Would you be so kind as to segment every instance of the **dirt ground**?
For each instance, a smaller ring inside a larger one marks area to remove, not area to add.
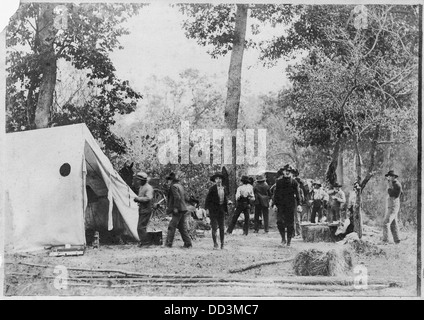
[[[301,250],[309,249],[328,250],[342,245],[335,243],[306,243],[300,238],[294,239],[290,248],[281,246],[279,232],[273,227],[268,234],[251,232],[245,237],[239,228],[226,237],[226,246],[224,250],[213,250],[210,231],[206,231],[205,237],[194,240],[192,249],[183,249],[181,238],[177,233],[173,248],[158,246],[143,249],[133,245],[102,246],[98,249],[88,248],[82,257],[49,257],[47,252],[6,255],[5,282],[4,296],[106,296],[110,297],[137,296],[147,299],[169,297],[222,297],[226,298],[239,297],[288,297],[305,296],[314,297],[329,296],[334,297],[353,296],[382,297],[389,296],[394,297],[416,296],[416,236],[411,232],[402,234],[403,241],[398,245],[391,244],[381,247],[386,255],[371,256],[355,254],[354,265],[363,264],[367,269],[369,281],[386,280],[396,280],[397,286],[374,287],[358,290],[351,285],[343,286],[312,285],[285,283],[283,279],[300,279],[294,274],[292,262],[285,262],[258,267],[243,272],[229,273],[230,269],[269,260],[293,258]],[[113,272],[94,272],[69,270],[65,282],[60,277],[65,276],[63,266],[67,268],[99,269],[132,272],[136,272],[137,276]],[[363,238],[372,242],[378,242],[380,235],[372,231]],[[347,278],[356,276],[352,273]]]

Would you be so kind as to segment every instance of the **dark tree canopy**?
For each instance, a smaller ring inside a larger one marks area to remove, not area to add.
[[[186,31],[186,37],[197,40],[198,44],[209,47],[207,52],[214,58],[228,54],[232,50],[235,37],[236,4],[221,4],[217,5],[207,4],[178,4],[180,11],[188,18],[183,22],[183,27]],[[248,5],[249,13],[249,18],[253,18],[248,24],[252,30],[252,34],[260,33],[260,23],[265,24],[271,24],[275,26],[282,23],[284,24],[288,23],[294,15],[297,7],[289,5],[262,4]],[[245,47],[256,47],[260,44],[251,39],[245,39]]]
[[[133,112],[141,95],[131,88],[128,81],[121,80],[116,76],[114,67],[109,57],[109,53],[116,49],[122,48],[119,44],[119,37],[129,33],[122,25],[129,17],[137,14],[141,6],[137,4],[56,4],[29,3],[21,5],[17,13],[13,16],[7,29],[7,132],[33,129],[37,127],[36,122],[37,112],[47,107],[48,126],[85,122],[95,137],[103,142],[106,150],[122,153],[126,150],[123,141],[112,134],[109,128],[114,123],[113,116],[117,113],[123,114]],[[88,99],[76,102],[71,100],[62,105],[58,105],[54,92],[57,79],[57,63],[61,60],[66,60],[73,68],[86,72],[87,86],[93,92]],[[53,90],[48,91],[48,84]],[[49,99],[43,100],[43,95]],[[46,78],[47,73],[51,76]]]

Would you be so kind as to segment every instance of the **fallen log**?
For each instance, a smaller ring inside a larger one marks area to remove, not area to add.
[[[209,284],[214,283],[243,282],[248,282],[253,284],[258,283],[296,284],[305,285],[336,285],[351,286],[355,283],[352,277],[339,277],[317,276],[298,276],[255,279],[239,279],[221,278],[204,275],[183,276],[175,275],[159,275],[155,278],[146,278],[144,273],[137,277],[136,276],[124,277],[122,275],[118,275],[108,278],[102,278],[108,281],[112,280],[123,281],[149,281],[151,282],[156,280],[161,281],[171,280],[179,281],[183,280],[202,281]],[[403,280],[395,278],[386,279],[372,278],[368,280],[368,285],[403,286]],[[15,272],[7,273],[6,271],[5,276],[11,275],[33,277],[47,277],[45,276],[33,273],[19,273]],[[102,275],[74,275],[71,279],[92,279],[94,281]],[[52,268],[52,266],[36,265],[37,267]],[[79,269],[76,271],[81,271],[82,268],[68,268],[68,270]],[[92,273],[93,269],[85,269]],[[278,260],[278,262],[284,261],[286,260]],[[31,266],[34,264],[28,264]]]
[[[234,282],[230,282],[228,283],[220,283],[214,284],[214,287],[224,287],[228,286],[232,287],[236,286],[241,287],[245,287],[275,289],[282,289],[302,291],[328,291],[359,292],[364,292],[372,290],[381,290],[390,288],[390,286],[384,285],[370,285],[365,289],[359,289],[352,286],[320,286],[312,285],[314,286],[302,285],[288,285],[266,284],[257,284]],[[205,287],[210,287],[210,284],[205,283],[195,284],[156,283],[149,283],[125,285],[104,285],[80,283],[68,283],[67,286],[100,287],[114,289],[122,289],[146,287],[173,287],[177,288],[186,287],[194,288]]]
[[[132,282],[155,283],[178,283],[182,284],[195,283],[211,284],[238,283],[248,283],[252,285],[260,284],[261,285],[267,284],[272,285],[287,285],[328,286],[354,286],[354,280],[350,277],[320,277],[316,276],[300,277],[286,277],[274,279],[267,278],[257,279],[242,279],[220,278],[210,279],[212,278],[195,278],[191,279],[171,278],[154,279],[142,278],[124,278],[120,277],[116,278],[92,278],[89,276],[73,276],[68,278],[69,281],[113,282]],[[368,285],[371,286],[381,285],[391,287],[399,287],[403,286],[403,282],[398,279],[372,279],[368,281]],[[57,277],[43,275],[12,272],[5,275],[8,276],[17,275],[15,276],[37,277],[47,279],[54,279]]]
[[[65,267],[69,270],[74,271],[88,272],[109,273],[115,273],[122,274],[127,276],[148,277],[154,278],[157,277],[165,277],[188,278],[192,278],[201,277],[214,278],[213,276],[193,275],[173,275],[159,274],[155,274],[141,273],[121,270],[107,269],[91,269],[71,267]],[[23,265],[35,267],[46,268],[50,268],[54,269],[56,266],[48,265],[34,264],[32,263],[18,262],[18,264]]]
[[[266,265],[289,262],[294,260],[294,258],[289,258],[291,259],[285,259],[269,260],[256,263],[252,264],[237,268],[231,269],[228,271],[231,273],[235,273],[242,272],[255,268]]]

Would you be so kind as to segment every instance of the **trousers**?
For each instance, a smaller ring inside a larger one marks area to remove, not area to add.
[[[264,231],[267,232],[269,231],[269,208],[261,205],[256,205],[255,208],[255,218],[254,216],[255,222],[255,231],[259,231],[259,222],[261,215],[263,219],[264,228]]]
[[[295,222],[294,218],[295,212],[295,206],[291,206],[279,205],[281,206],[276,206],[278,207],[277,216],[277,226],[283,241],[285,242],[286,240],[286,228],[287,230],[287,243],[290,244],[291,239],[294,235],[295,230],[294,227]]]
[[[219,228],[220,242],[222,246],[224,244],[225,230],[224,224],[225,218],[225,214],[223,210],[221,212],[215,213],[210,213],[210,217],[212,232],[212,238],[215,246],[216,245],[217,245],[217,231]]]
[[[150,245],[151,241],[148,237],[147,230],[147,226],[150,220],[151,216],[151,211],[139,211],[139,216],[137,228],[137,232],[140,240],[140,244],[143,245]]]
[[[315,223],[316,216],[318,215],[318,220],[319,222],[322,218],[322,212],[323,208],[322,205],[317,206],[319,205],[314,204],[312,207],[311,218],[311,223]]]
[[[399,236],[398,219],[398,215],[400,208],[400,199],[396,198],[388,197],[387,202],[386,214],[384,219],[383,226],[383,241],[387,243],[390,230],[393,237],[394,242],[396,243],[400,242]]]
[[[301,217],[302,213],[297,211],[296,209],[295,216],[295,233],[297,236],[301,235],[301,227],[300,223],[301,221]]]
[[[341,217],[341,215],[340,217],[341,209],[340,204],[333,204],[330,209],[330,213],[328,218],[328,222],[331,223],[334,221],[340,221]]]
[[[249,224],[249,218],[250,212],[249,203],[247,202],[239,202],[237,205],[236,210],[228,227],[227,232],[231,234],[236,224],[239,217],[242,212],[244,213],[244,217],[243,232],[246,236],[248,234]]]
[[[174,213],[172,214],[172,218],[168,226],[168,230],[166,242],[166,246],[167,246],[171,247],[173,243],[176,229],[178,229],[180,233],[185,246],[187,247],[192,245],[191,239],[188,232],[187,227],[186,215],[186,211],[179,211],[178,213]]]

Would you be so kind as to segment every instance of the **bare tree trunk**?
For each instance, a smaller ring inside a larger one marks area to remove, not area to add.
[[[361,189],[356,191],[357,192],[356,203],[354,213],[354,232],[358,233],[359,238],[362,238],[362,231],[363,229],[361,203],[362,187]],[[355,148],[356,170],[357,179],[358,183],[361,183],[362,177],[362,160],[360,155],[359,146],[359,137],[356,133],[354,142]]]
[[[343,159],[344,149],[343,145],[341,145],[337,162],[337,171],[336,169],[337,182],[341,184],[342,185],[344,185],[344,170]]]
[[[35,85],[31,85],[30,89],[29,87],[26,103],[27,119],[27,123],[29,127],[29,128],[34,129],[35,127],[35,114],[36,106],[34,101],[34,97]],[[31,83],[33,83],[32,80]]]
[[[40,44],[40,49],[42,76],[34,122],[36,128],[43,128],[47,127],[50,119],[50,111],[52,107],[55,86],[56,82],[57,64],[55,52],[53,43],[56,31],[54,27],[54,12],[53,14],[54,4],[40,4],[40,5],[39,27],[38,40]]]
[[[292,145],[293,156],[295,161],[295,166],[298,170],[300,166],[300,162],[296,146],[295,142],[293,140]]]
[[[392,145],[388,144],[386,149],[384,150],[383,159],[383,166],[382,164],[383,172],[384,174],[388,172],[391,168],[391,164],[390,161],[391,157]],[[385,210],[387,206],[388,197],[384,197],[381,201],[382,206],[379,206],[379,210],[378,214],[381,216],[385,215]],[[382,181],[380,191],[381,196],[382,195],[386,195],[387,193],[387,183],[386,183],[383,178]],[[387,141],[392,141],[392,132],[389,128],[389,132]]]
[[[357,180],[360,185],[361,189],[357,192],[356,207],[354,217],[354,230],[358,235],[360,239],[362,236],[363,225],[362,220],[362,212],[361,208],[362,204],[362,191],[371,178],[375,175],[375,160],[377,149],[378,141],[380,133],[380,126],[377,126],[375,129],[370,151],[370,162],[367,174],[362,181],[362,161],[360,156],[359,145],[359,134],[355,134],[355,142],[356,164],[356,168]]]
[[[338,180],[337,171],[339,158],[341,147],[341,140],[339,139],[336,143],[336,144],[333,151],[332,160],[329,165],[327,169],[326,176],[326,180],[330,185],[334,185]]]
[[[225,112],[225,126],[233,132],[237,129],[241,92],[241,74],[245,41],[248,6],[244,4],[237,4],[235,28],[235,32],[228,76],[227,93]],[[228,166],[230,196],[234,201],[235,192],[237,183],[236,178],[236,137],[233,135],[232,142],[232,165]]]
[[[366,185],[369,181],[375,174],[375,161],[377,150],[378,141],[380,133],[380,126],[377,126],[374,132],[373,140],[372,140],[370,152],[371,157],[367,175],[361,183],[361,189],[364,189]]]

